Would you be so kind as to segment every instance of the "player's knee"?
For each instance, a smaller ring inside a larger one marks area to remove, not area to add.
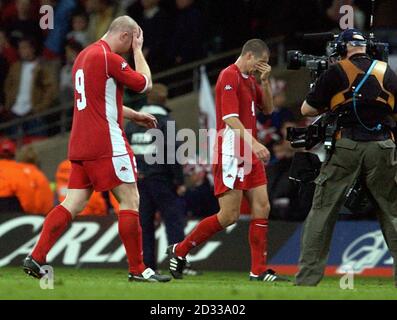
[[[252,209],[252,214],[254,218],[262,218],[267,219],[269,216],[271,207],[269,201],[265,200],[261,200],[261,201],[256,202]]]
[[[235,209],[237,210],[228,210],[227,212],[223,211],[222,210],[219,214],[220,222],[223,227],[226,227],[234,224],[238,221],[240,213],[239,210]]]
[[[78,214],[84,210],[88,202],[88,200],[70,201],[69,202],[66,198],[61,204],[63,206],[70,212],[73,217],[74,217]]]
[[[140,200],[138,192],[133,194],[130,194],[130,195],[123,198],[120,202],[120,208],[123,209],[135,210],[138,211],[139,209],[139,202]]]
[[[269,201],[265,201],[267,202],[264,202],[261,209],[267,217],[269,215],[271,208]]]
[[[234,214],[236,215],[231,216],[229,221],[229,225],[233,225],[234,224],[239,220],[239,214]]]

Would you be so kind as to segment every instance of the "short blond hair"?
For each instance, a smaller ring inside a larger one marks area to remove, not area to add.
[[[130,17],[131,16],[123,15],[125,16],[120,16],[114,19],[110,25],[108,31],[108,33],[121,32],[133,32],[138,26],[138,25],[135,20]]]

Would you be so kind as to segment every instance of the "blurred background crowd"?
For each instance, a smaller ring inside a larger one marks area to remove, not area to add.
[[[348,4],[354,7],[355,27],[368,31],[371,6],[371,0],[310,0],[304,1],[272,0],[119,0],[0,0],[0,202],[0,208],[12,208],[30,213],[45,213],[53,204],[62,200],[65,194],[70,165],[68,161],[60,162],[51,183],[40,168],[40,157],[30,143],[39,140],[48,139],[68,130],[70,123],[61,129],[62,116],[53,110],[62,110],[69,122],[73,103],[73,93],[71,70],[75,58],[86,46],[102,37],[112,20],[119,15],[128,14],[138,22],[144,31],[144,53],[154,74],[159,74],[225,53],[238,48],[249,38],[273,39],[277,44],[278,52],[272,51],[271,61],[282,67],[282,57],[288,49],[301,49],[314,54],[324,54],[324,45],[316,43],[303,43],[300,36],[306,32],[339,31],[340,5]],[[303,220],[302,210],[294,204],[298,196],[296,189],[287,177],[294,151],[286,140],[286,127],[304,125],[299,116],[299,101],[287,97],[300,90],[300,97],[306,94],[280,72],[275,72],[272,83],[276,111],[270,116],[259,115],[258,120],[259,138],[272,151],[272,159],[267,169],[269,180],[269,194],[272,205],[272,219]],[[200,217],[217,212],[217,201],[212,195],[210,167],[193,162],[182,167],[186,190],[179,195],[182,199],[186,215]],[[397,47],[397,0],[377,1],[375,9],[375,30],[380,39],[390,43],[392,59]],[[106,214],[110,211],[117,211],[117,204],[109,194],[94,194],[88,207],[82,214]],[[54,29],[41,30],[39,8],[43,5],[51,5],[54,9]],[[126,89],[126,99],[130,99],[131,107],[138,108],[147,103],[147,97],[130,97]],[[172,99],[188,92],[173,90]],[[215,82],[217,72],[212,72],[211,83]],[[171,89],[172,85],[165,78],[163,82]],[[179,79],[180,75],[173,75],[173,79]],[[228,63],[234,62],[235,54]],[[38,200],[26,201],[33,198]]]

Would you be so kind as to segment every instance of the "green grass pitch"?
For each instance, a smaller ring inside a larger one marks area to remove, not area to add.
[[[339,278],[328,277],[317,287],[295,287],[290,283],[272,283],[250,282],[246,273],[226,272],[206,272],[201,276],[189,276],[182,280],[173,280],[169,283],[139,283],[126,281],[126,270],[114,269],[89,269],[55,268],[55,281],[53,290],[44,290],[40,288],[38,280],[26,276],[20,268],[12,267],[0,268],[0,299],[111,299],[156,300],[175,299],[179,300],[220,299],[230,300],[257,299],[264,300],[285,299],[289,300],[296,299],[393,299],[397,299],[397,290],[394,286],[392,278],[370,278],[354,277],[354,290],[342,290],[339,286]]]

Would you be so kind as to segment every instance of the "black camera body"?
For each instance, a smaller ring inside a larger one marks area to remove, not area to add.
[[[306,150],[310,150],[319,143],[323,141],[325,131],[323,122],[321,118],[320,118],[307,127],[301,128],[287,127],[287,139],[291,144],[292,148],[305,148]]]
[[[287,52],[287,70],[298,70],[302,67],[306,67],[309,71],[320,73],[328,69],[329,65],[329,60],[327,56],[319,56],[304,54],[298,50],[291,50]]]
[[[324,146],[327,151],[333,147],[334,141],[334,135],[338,128],[338,119],[343,116],[343,113],[330,113],[330,112],[322,115],[317,118],[312,124],[307,127],[300,128],[288,127],[287,130],[287,139],[291,144],[292,148],[304,148],[307,150],[314,148],[318,144],[324,142]]]
[[[327,49],[327,56],[320,56],[305,54],[298,50],[291,50],[287,51],[287,70],[298,70],[303,67],[309,70],[311,74],[313,82],[316,80],[321,73],[327,70],[332,63],[345,56],[347,52],[347,45],[344,41],[338,40],[338,35],[328,32],[324,33],[303,34],[303,38],[307,40],[324,41]],[[366,46],[367,54],[373,59],[388,62],[389,52],[389,44],[387,43],[381,42],[376,39],[373,33],[370,33],[366,41]]]

